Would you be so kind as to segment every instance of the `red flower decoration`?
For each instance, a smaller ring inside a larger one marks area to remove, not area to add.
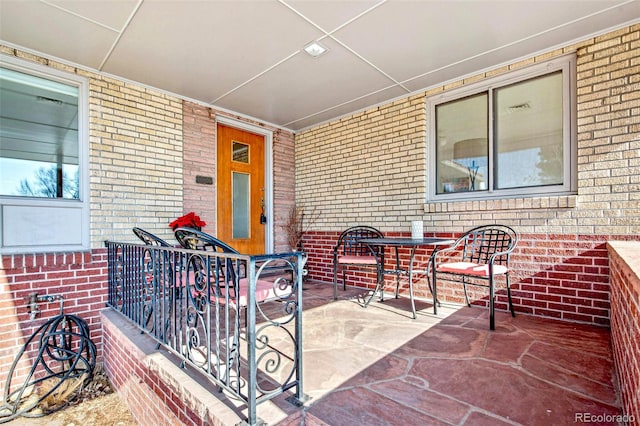
[[[199,229],[206,226],[206,222],[202,221],[198,215],[193,212],[189,212],[173,221],[168,225],[175,231],[178,227],[188,227],[192,228]]]

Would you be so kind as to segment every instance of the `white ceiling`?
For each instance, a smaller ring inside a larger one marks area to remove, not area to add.
[[[640,22],[640,1],[610,0],[589,1],[563,0],[494,1],[416,0],[329,0],[231,1],[209,0],[0,0],[0,42],[29,50],[248,116],[293,130],[298,130],[395,98],[573,41],[580,40],[626,24]],[[309,57],[302,48],[313,40],[318,40],[330,50],[318,58]]]

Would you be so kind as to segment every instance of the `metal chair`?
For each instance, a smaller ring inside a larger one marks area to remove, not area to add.
[[[175,237],[182,247],[189,249],[210,251],[239,254],[239,252],[227,244],[219,240],[211,235],[195,229],[186,227],[179,227],[174,232]]]
[[[230,257],[217,259],[210,267],[208,272],[203,258],[192,257],[188,266],[193,271],[196,285],[201,287],[208,277],[213,285],[211,299],[225,304],[227,296],[232,304],[237,304],[241,307],[246,307],[248,303],[248,283],[246,270],[247,266],[246,262]],[[227,244],[208,234],[191,228],[177,228],[174,232],[176,238],[183,248],[194,250],[209,251],[221,253],[240,254],[239,252]],[[257,279],[256,283],[255,300],[259,302],[278,299],[284,295],[276,291],[273,282],[261,279]]]
[[[164,330],[164,335],[159,335],[158,338],[165,338],[170,328],[170,318],[172,314],[175,300],[180,297],[180,290],[175,286],[176,282],[175,270],[170,253],[166,251],[154,250],[148,250],[149,254],[154,257],[150,263],[155,268],[159,266],[161,268],[154,273],[143,266],[143,270],[147,275],[147,285],[154,285],[153,280],[155,280],[156,291],[153,292],[158,299],[145,309],[145,319],[144,324],[153,332],[153,315],[158,303],[162,300],[162,296],[166,291],[169,296],[167,301],[169,317],[165,319]],[[132,230],[134,234],[148,246],[163,247],[171,247],[171,244],[151,233],[138,227],[134,227]],[[158,312],[164,312],[161,308]],[[144,263],[144,259],[139,260]]]
[[[380,282],[381,276],[381,269],[384,268],[384,247],[376,247],[372,248],[360,242],[361,239],[368,238],[384,238],[384,234],[375,228],[368,226],[355,226],[347,229],[341,233],[333,250],[333,270],[334,300],[337,300],[337,280],[338,270],[342,268],[343,284],[343,290],[346,290],[346,268],[350,267],[367,268],[376,268],[376,289]],[[378,265],[378,258],[380,262]]]
[[[153,245],[167,247],[171,246],[169,243],[153,234],[135,226],[132,230],[135,235],[147,245]]]
[[[466,302],[470,306],[466,285],[475,285],[489,288],[490,329],[495,330],[494,309],[495,289],[494,285],[495,277],[499,275],[505,276],[509,308],[513,317],[515,316],[511,295],[509,276],[509,258],[518,241],[518,235],[511,227],[503,225],[494,224],[475,227],[459,237],[451,247],[438,251],[435,258],[436,272],[435,277],[442,275],[454,281],[461,282],[463,286]],[[475,282],[477,280],[486,280],[487,284]]]

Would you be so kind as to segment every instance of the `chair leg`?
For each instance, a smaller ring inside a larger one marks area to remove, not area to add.
[[[466,277],[463,277],[462,284],[463,282],[463,288],[466,302],[469,308],[470,307],[471,307],[470,301],[468,296],[467,287],[467,281]]]
[[[343,291],[346,291],[346,273],[344,265],[342,269],[343,275]]]
[[[396,274],[396,281],[395,298],[398,299],[399,297],[399,287],[400,283],[399,274]]]
[[[337,300],[337,263],[334,259],[333,272],[333,274],[334,300]]]
[[[507,290],[508,299],[509,307],[513,318],[514,316],[515,318],[515,313],[512,301],[510,286],[509,276],[508,273],[505,276],[506,280],[506,284]]]
[[[490,321],[490,330],[495,330],[494,308],[494,284],[493,275],[490,276],[489,293],[490,291],[489,299]]]
[[[380,302],[384,302],[384,286],[385,288],[384,275],[382,269],[379,265],[376,265],[376,289],[379,289],[380,293]],[[397,288],[396,290],[396,299],[397,297]]]

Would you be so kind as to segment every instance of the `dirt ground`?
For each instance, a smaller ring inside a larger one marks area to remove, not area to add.
[[[126,406],[115,392],[87,401],[85,401],[75,406],[71,406],[43,417],[35,418],[20,417],[4,424],[11,426],[109,426],[135,426],[136,424]]]
[[[105,373],[96,371],[93,379],[82,391],[74,401],[64,408],[42,417],[19,417],[3,424],[10,426],[136,426],[135,422],[127,407],[112,388]],[[2,418],[0,418],[0,424],[2,424]]]

